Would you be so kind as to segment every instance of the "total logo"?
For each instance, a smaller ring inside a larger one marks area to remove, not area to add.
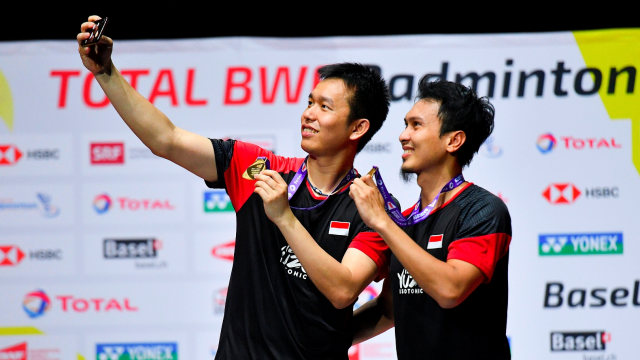
[[[99,360],[178,360],[178,347],[176,342],[163,342],[161,343],[114,343],[96,344],[96,359]]]
[[[170,211],[175,210],[175,206],[167,199],[129,198],[131,197],[121,196],[113,198],[106,193],[95,195],[93,202],[93,207],[96,213],[101,215],[107,213],[113,206],[122,211]]]
[[[50,298],[43,290],[39,289],[25,295],[23,302],[23,309],[30,318],[37,318],[42,316],[50,310],[54,306],[64,313],[92,313],[135,312],[139,310],[136,306],[132,305],[130,298],[114,298],[94,297],[90,298],[78,297],[71,295],[56,295]]]
[[[549,185],[543,190],[542,195],[549,203],[556,205],[565,205],[574,203],[579,197],[583,196],[590,199],[604,199],[617,198],[621,195],[618,186],[599,186],[580,189],[572,183],[567,182],[565,183],[553,183]]]
[[[564,136],[556,137],[551,133],[544,133],[538,137],[536,144],[537,149],[543,154],[547,154],[558,148],[569,150],[576,150],[593,149],[597,150],[602,149],[619,149],[623,147],[620,144],[616,142],[615,138],[581,138],[569,136]]]
[[[503,151],[502,147],[495,143],[495,139],[493,135],[490,135],[481,146],[479,150],[479,153],[488,158],[497,158],[503,155]]]
[[[551,351],[555,352],[562,351],[604,351],[606,348],[606,344],[611,342],[612,338],[611,333],[601,330],[597,331],[564,332],[552,332],[550,336]]]
[[[42,290],[39,289],[28,293],[24,296],[22,307],[26,314],[31,318],[37,318],[43,315],[50,309],[51,305],[51,301],[47,294]]]

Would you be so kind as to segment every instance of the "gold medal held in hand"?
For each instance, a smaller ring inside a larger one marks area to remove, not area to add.
[[[255,180],[255,176],[265,169],[269,169],[269,160],[265,157],[258,157],[255,162],[246,169],[242,176],[244,179],[251,180]]]

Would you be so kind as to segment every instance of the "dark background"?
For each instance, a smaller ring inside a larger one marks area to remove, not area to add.
[[[348,2],[308,2],[296,4],[268,5],[257,5],[246,2],[229,3],[211,2],[201,6],[188,1],[189,9],[180,8],[181,2],[173,2],[168,5],[149,4],[144,11],[129,8],[135,3],[92,6],[85,6],[66,10],[59,7],[37,5],[24,1],[8,11],[8,4],[0,15],[0,41],[37,40],[60,40],[75,39],[81,24],[91,13],[109,17],[110,22],[105,34],[115,39],[166,39],[237,36],[285,37],[348,36],[408,34],[455,34],[545,32],[640,27],[640,13],[630,9],[626,10],[621,6],[607,11],[605,3],[591,11],[584,5],[577,9],[559,9],[543,3],[536,3],[536,7],[525,3],[512,3],[498,7],[471,6],[451,1],[446,4],[417,6],[398,2],[396,7],[383,2],[380,10],[369,3],[356,9],[344,7],[355,6]]]

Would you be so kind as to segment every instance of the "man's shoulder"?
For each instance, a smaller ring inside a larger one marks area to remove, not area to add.
[[[460,204],[462,208],[466,208],[471,213],[490,211],[494,213],[503,213],[508,215],[509,211],[503,199],[490,191],[476,184],[472,183],[463,193],[460,199]]]

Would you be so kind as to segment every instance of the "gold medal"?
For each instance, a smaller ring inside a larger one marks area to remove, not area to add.
[[[268,169],[268,161],[267,159],[263,157],[258,157],[255,162],[246,169],[242,176],[244,179],[251,180],[255,180],[255,176],[265,169]]]

